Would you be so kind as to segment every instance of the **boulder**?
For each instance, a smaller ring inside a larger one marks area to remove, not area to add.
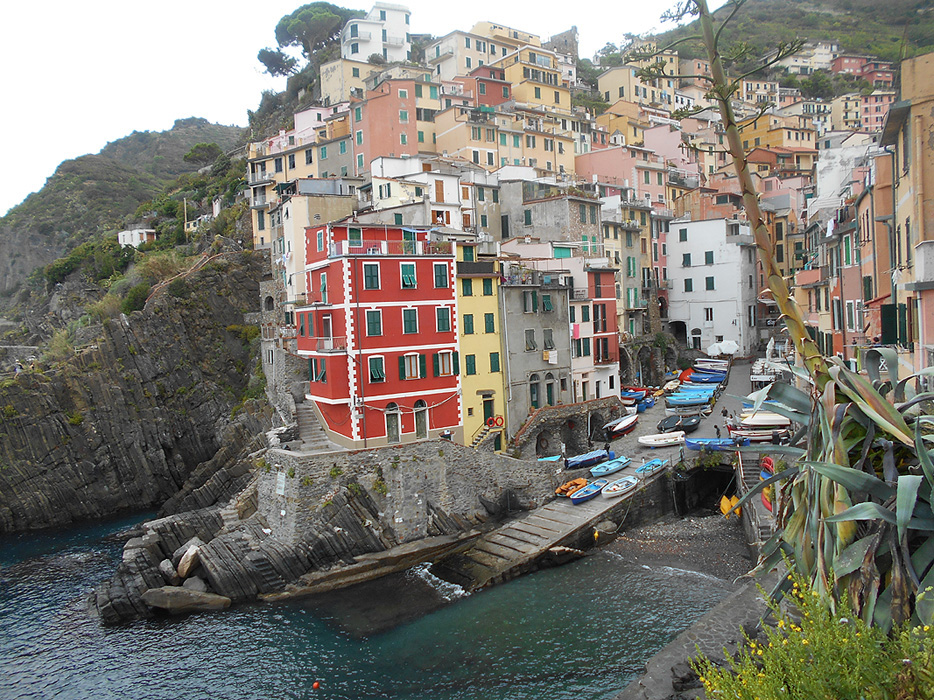
[[[207,592],[207,585],[203,579],[197,576],[193,576],[186,579],[182,585],[185,589],[204,593]]]
[[[179,577],[175,568],[170,559],[164,559],[159,564],[159,571],[167,583],[172,586],[177,586],[181,581],[180,577]]]
[[[699,679],[697,674],[687,662],[680,662],[672,667],[672,686],[674,690],[678,692],[702,687],[703,683]]]
[[[191,612],[214,611],[228,608],[232,602],[229,598],[211,593],[197,591],[182,587],[172,586],[164,586],[160,588],[148,589],[142,595],[142,600],[148,606],[165,610],[172,614],[181,614]]]
[[[183,579],[188,577],[200,564],[200,546],[193,544],[189,548],[182,556],[178,565],[178,575]]]
[[[182,545],[175,550],[173,554],[172,561],[173,564],[177,569],[183,556],[193,546],[202,546],[205,544],[203,540],[197,536],[193,536]]]

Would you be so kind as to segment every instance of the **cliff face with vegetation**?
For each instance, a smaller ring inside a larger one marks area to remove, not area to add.
[[[257,361],[255,333],[245,322],[244,314],[255,311],[263,263],[260,254],[244,253],[221,255],[182,282],[175,283],[140,311],[106,321],[99,340],[54,366],[26,370],[0,383],[0,534],[108,516],[119,512],[159,506],[182,489],[182,507],[201,507],[234,490],[246,472],[238,451],[251,449],[254,437],[268,427],[269,414],[248,398],[262,394],[250,380]]]
[[[225,151],[240,145],[243,132],[240,128],[212,124],[203,119],[177,120],[172,129],[164,132],[137,132],[108,144],[100,153],[62,162],[42,189],[30,196],[0,219],[0,302],[14,294],[31,272],[50,263],[95,234],[105,230],[119,230],[142,203],[154,198],[169,181],[194,168],[182,158],[195,143],[215,142]]]

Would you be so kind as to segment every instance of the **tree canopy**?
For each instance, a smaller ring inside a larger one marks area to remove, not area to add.
[[[289,75],[296,70],[297,60],[285,53],[284,49],[299,48],[302,54],[307,60],[311,60],[314,52],[337,40],[344,25],[348,20],[364,16],[362,11],[343,8],[326,2],[315,2],[303,5],[291,13],[282,17],[276,25],[275,33],[278,49],[264,48],[259,52],[257,57],[271,75]]]
[[[183,161],[201,165],[206,165],[215,161],[223,153],[218,143],[196,143],[183,157]]]

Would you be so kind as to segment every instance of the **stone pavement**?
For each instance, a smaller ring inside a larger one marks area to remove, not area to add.
[[[724,648],[731,655],[743,639],[743,629],[753,637],[762,617],[768,611],[757,585],[757,581],[766,590],[770,590],[778,579],[774,571],[762,580],[750,580],[741,588],[731,593],[707,613],[660,651],[647,662],[645,675],[632,681],[622,693],[616,696],[613,700],[663,700],[678,695],[672,684],[672,668],[696,656],[699,651],[710,658],[724,658]],[[703,688],[680,691],[682,698],[705,698]]]

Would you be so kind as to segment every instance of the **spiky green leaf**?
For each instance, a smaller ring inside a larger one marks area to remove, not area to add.
[[[909,523],[914,514],[918,491],[922,481],[922,476],[902,475],[898,477],[897,486],[896,509],[896,521],[898,537],[901,541],[904,536]]]
[[[800,463],[833,481],[842,485],[852,492],[859,491],[865,491],[884,501],[894,496],[896,492],[892,487],[876,477],[849,467],[843,467],[833,463],[804,461]]]
[[[872,419],[884,430],[906,445],[912,446],[911,433],[901,414],[895,409],[894,405],[885,400],[864,378],[839,366],[829,367],[829,373],[841,391],[858,405],[863,412]]]

